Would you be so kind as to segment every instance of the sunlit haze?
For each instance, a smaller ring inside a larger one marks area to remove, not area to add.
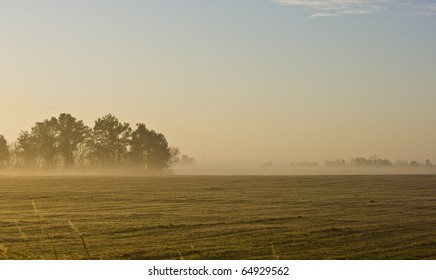
[[[13,142],[21,130],[29,130],[34,123],[67,112],[91,126],[97,118],[110,113],[133,126],[140,122],[164,134],[170,145],[179,147],[182,152],[212,166],[257,166],[262,162],[281,164],[304,161],[322,162],[339,158],[347,160],[353,157],[375,155],[392,160],[436,160],[436,1],[308,1],[231,0],[145,1],[57,1],[20,1],[0,2],[0,133]]]

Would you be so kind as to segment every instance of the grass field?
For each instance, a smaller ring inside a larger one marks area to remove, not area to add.
[[[436,176],[414,175],[364,176],[178,176],[156,177],[80,176],[61,177],[21,177],[0,175],[0,259],[245,259],[436,259]]]

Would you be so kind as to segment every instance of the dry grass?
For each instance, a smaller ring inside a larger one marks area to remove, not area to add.
[[[0,176],[0,258],[15,259],[215,259],[436,259],[436,176],[391,176],[186,176],[152,177],[81,176],[73,177],[24,177]]]

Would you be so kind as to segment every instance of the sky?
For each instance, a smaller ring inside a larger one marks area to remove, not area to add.
[[[135,124],[140,122],[165,135],[170,145],[179,147],[181,152],[211,165],[234,166],[257,166],[262,162],[272,161],[278,165],[292,162],[333,160],[375,155],[392,160],[436,160],[436,1],[368,0],[328,0],[324,1],[274,0],[215,0],[157,1],[85,0],[63,1],[0,0],[0,133],[13,142],[21,130],[29,130],[35,122],[68,112],[92,127],[95,120],[109,113],[116,115],[120,121]]]

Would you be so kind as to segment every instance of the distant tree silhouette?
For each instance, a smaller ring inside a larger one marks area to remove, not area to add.
[[[69,114],[61,113],[57,121],[57,128],[58,132],[57,139],[58,146],[57,146],[59,154],[61,155],[64,161],[64,167],[70,167],[74,165],[74,156],[75,152],[79,149],[79,146],[84,144],[87,139],[89,139],[90,133],[91,130],[82,121],[77,119]]]
[[[58,126],[58,120],[54,117],[50,118],[52,119],[47,119],[42,122],[37,122],[34,127],[31,128],[31,132],[36,144],[38,154],[43,161],[40,165],[44,167],[51,168],[56,167],[57,145],[57,140],[59,135]]]
[[[92,138],[88,138],[85,143],[82,143],[77,146],[77,148],[74,153],[74,166],[77,167],[90,167],[92,166],[91,157],[92,150],[89,144],[91,140],[90,139]]]
[[[260,165],[260,167],[265,168],[274,168],[274,163],[271,161],[267,161],[269,162],[262,162]]]
[[[26,167],[36,167],[37,165],[37,158],[38,150],[35,137],[32,135],[27,131],[21,131],[18,138],[17,139],[16,148],[16,152],[19,157],[19,161],[21,166]]]
[[[145,125],[141,123],[137,125],[137,129],[132,132],[131,137],[130,144],[131,150],[130,148],[129,158],[133,166],[141,168],[146,168],[147,162],[147,147],[149,139],[148,138],[149,132]]]
[[[120,123],[116,117],[110,114],[96,120],[92,132],[92,136],[90,142],[91,153],[103,166],[120,165],[127,152],[129,142],[129,138],[131,133],[131,129],[128,123]]]
[[[188,155],[182,155],[179,161],[179,164],[187,166],[190,165],[194,165],[198,162],[193,157],[189,157]]]
[[[406,162],[403,160],[398,160],[395,162],[395,166],[399,167],[403,167],[407,166],[407,162]]]
[[[0,167],[4,167],[8,164],[10,155],[7,142],[4,136],[0,134]]]
[[[376,156],[372,156],[368,159],[367,159],[363,157],[358,157],[351,159],[351,163],[352,165],[361,166],[383,166],[387,167],[392,166],[394,165],[387,159],[383,159],[379,158]]]
[[[298,166],[311,167],[318,166],[320,165],[316,162],[313,162],[304,161],[300,162],[292,162],[291,161],[290,166]],[[326,161],[325,164],[328,165],[328,163],[331,161]]]
[[[167,168],[171,167],[178,163],[180,161],[179,154],[180,156],[180,152],[179,148],[175,147],[169,147],[169,151],[170,157],[167,162]]]
[[[152,172],[158,171],[166,169],[175,164],[179,152],[177,148],[170,148],[166,139],[163,134],[157,133],[153,130],[148,130],[144,123],[139,123],[136,130],[131,134],[130,147],[131,147],[129,155],[131,161],[133,165],[140,167]]]
[[[177,162],[179,153],[178,148],[170,147],[164,135],[146,128],[145,124],[138,124],[137,129],[133,132],[128,123],[122,123],[114,116],[110,114],[96,120],[92,130],[82,122],[69,114],[61,113],[58,118],[52,117],[41,122],[36,122],[30,131],[21,131],[16,142],[12,144],[10,153],[5,139],[0,137],[0,166],[4,166],[6,161],[14,165],[26,167],[67,168],[74,166],[82,167],[95,165],[102,166],[127,166],[127,164],[151,171],[167,170]]]
[[[165,138],[163,134],[157,133],[153,130],[148,132],[146,149],[147,155],[147,171],[156,171],[164,169],[169,167],[171,158],[171,151]]]
[[[424,166],[429,167],[433,166],[432,165],[432,164],[428,158],[424,163],[421,163],[415,160],[411,160],[410,162],[407,161],[399,160],[396,162],[396,166],[401,167],[411,167],[415,168]]]
[[[345,166],[347,165],[345,160],[343,159],[337,159],[333,161],[325,161],[325,165],[328,166]]]

